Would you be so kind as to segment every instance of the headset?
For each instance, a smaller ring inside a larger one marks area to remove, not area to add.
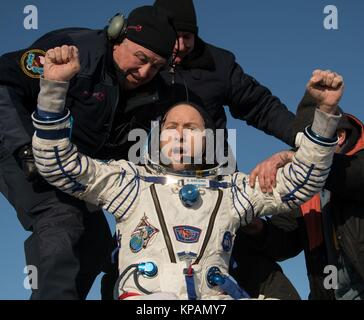
[[[107,27],[107,36],[109,40],[110,41],[114,43],[121,43],[124,38],[126,37],[127,32],[128,24],[127,20],[123,14],[119,12],[114,15],[109,21],[109,23]],[[175,57],[171,56],[167,61],[167,65],[171,66],[175,65],[174,64]],[[169,17],[170,22],[173,29],[176,35],[176,39],[178,39],[178,34],[174,24],[171,17]],[[177,53],[178,55],[179,49],[179,41],[176,42],[178,42],[178,46]]]
[[[109,41],[117,43],[119,43],[125,38],[127,31],[127,20],[122,13],[117,13],[109,20],[109,24],[107,28],[107,34]]]

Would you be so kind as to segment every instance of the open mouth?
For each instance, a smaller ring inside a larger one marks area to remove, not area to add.
[[[182,155],[184,154],[184,150],[183,147],[176,147],[172,148],[172,153],[175,155]]]

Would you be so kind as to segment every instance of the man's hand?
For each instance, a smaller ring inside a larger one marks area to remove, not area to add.
[[[62,47],[58,47],[48,50],[45,57],[44,70],[44,79],[49,80],[64,82],[68,81],[79,72],[80,66],[78,54],[78,50],[75,46],[71,46],[63,45]]]
[[[277,170],[282,167],[289,162],[291,162],[293,157],[294,153],[293,151],[284,151],[277,153],[262,162],[255,167],[249,176],[249,183],[252,188],[254,188],[256,179],[258,177],[259,184],[262,191],[264,193],[268,192],[271,193],[273,192],[273,188],[276,187],[276,178]]]
[[[341,76],[334,72],[329,71],[315,70],[313,74],[306,87],[308,92],[316,102],[320,110],[327,113],[333,114],[337,114],[337,107],[340,100],[342,96],[344,88],[344,84],[343,79]]]

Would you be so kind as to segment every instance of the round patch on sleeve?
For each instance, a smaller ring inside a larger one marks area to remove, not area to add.
[[[21,58],[20,64],[23,71],[28,77],[39,79],[43,74],[43,67],[45,59],[45,56],[46,52],[40,49],[33,49],[24,53]]]
[[[222,245],[223,249],[225,252],[229,252],[231,250],[233,243],[233,237],[231,233],[232,232],[226,231],[223,236]]]

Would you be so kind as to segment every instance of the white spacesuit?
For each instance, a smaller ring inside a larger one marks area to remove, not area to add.
[[[196,174],[192,172],[182,175],[155,164],[139,166],[124,160],[105,162],[98,161],[79,153],[68,137],[71,126],[70,114],[67,110],[51,120],[34,112],[33,119],[36,130],[33,139],[33,150],[38,170],[46,180],[63,191],[81,199],[101,206],[116,217],[119,248],[119,269],[121,276],[118,293],[123,298],[138,298],[142,295],[159,292],[172,294],[179,299],[221,299],[244,298],[245,294],[228,275],[230,257],[236,231],[240,226],[248,224],[254,217],[288,211],[305,202],[322,188],[329,172],[336,143],[331,137],[341,116],[332,116],[317,110],[312,128],[297,136],[296,143],[299,148],[292,161],[277,172],[277,186],[272,194],[262,193],[258,186],[251,188],[248,182],[248,176],[239,172],[224,177],[219,174],[219,167]],[[63,105],[67,86],[41,79],[41,103]]]

